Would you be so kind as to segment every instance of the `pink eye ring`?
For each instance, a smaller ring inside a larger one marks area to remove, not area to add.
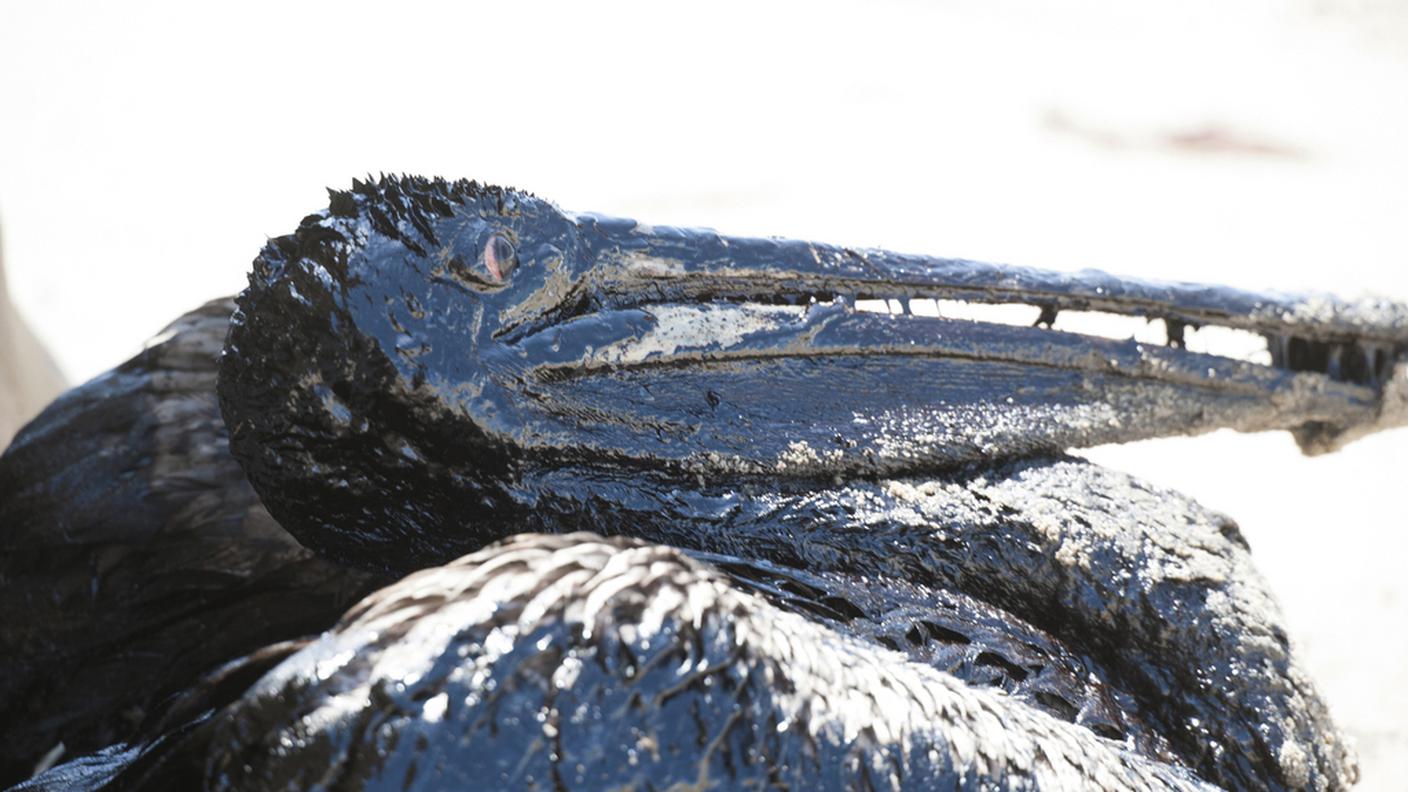
[[[518,262],[514,246],[510,239],[503,233],[493,233],[486,242],[483,253],[484,266],[488,273],[495,282],[502,283],[506,281],[516,267]]]

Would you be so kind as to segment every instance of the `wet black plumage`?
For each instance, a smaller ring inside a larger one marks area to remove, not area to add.
[[[0,460],[0,656],[0,786],[23,779],[51,750],[65,759],[139,737],[160,718],[170,698],[191,688],[203,673],[274,642],[318,632],[375,585],[376,577],[321,560],[292,540],[265,512],[229,452],[214,394],[216,367],[233,304],[218,299],[180,318],[142,353],[110,372],[65,393],[22,430]]]
[[[196,684],[135,747],[56,769],[33,788],[112,780],[120,788],[278,788],[327,781],[350,788],[437,788],[474,782],[559,789],[717,781],[725,786],[928,788],[938,785],[1340,787],[1354,781],[1354,758],[1294,660],[1275,606],[1234,523],[1181,496],[1061,454],[1065,447],[1214,428],[1289,428],[1317,449],[1394,421],[1392,367],[1350,382],[1312,361],[1256,367],[1171,347],[1157,350],[1050,330],[856,314],[845,292],[1031,301],[1046,315],[1074,306],[1241,327],[1330,346],[1405,351],[1403,310],[1305,312],[1305,305],[1227,290],[1053,273],[651,226],[566,213],[525,193],[463,182],[391,178],[357,184],[262,253],[233,323],[219,386],[235,454],[278,521],[316,551],[370,569],[425,570],[372,594],[318,640],[282,646]],[[509,240],[517,260],[510,279],[483,258]]]

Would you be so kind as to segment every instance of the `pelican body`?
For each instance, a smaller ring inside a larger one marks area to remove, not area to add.
[[[1408,422],[1408,310],[1402,306],[1028,269],[777,239],[749,239],[566,211],[527,193],[461,181],[383,177],[330,193],[330,205],[264,248],[230,322],[217,388],[231,450],[269,514],[302,544],[330,562],[407,577],[366,597],[323,634],[279,653],[271,668],[234,698],[191,696],[182,727],[31,780],[87,778],[132,789],[186,781],[209,789],[502,787],[507,788],[1344,788],[1355,781],[1354,757],[1294,657],[1277,609],[1234,522],[1177,494],[1067,455],[1070,448],[1224,428],[1292,431],[1307,452],[1327,452],[1363,434]],[[1098,338],[1053,328],[1065,310],[1141,317],[1166,327],[1165,344]],[[1264,337],[1265,360],[1256,363],[1188,350],[1186,330],[1214,325]],[[1030,306],[1035,326],[969,320],[952,308]],[[876,299],[901,307],[890,313],[859,310]],[[935,299],[938,315],[908,308]]]

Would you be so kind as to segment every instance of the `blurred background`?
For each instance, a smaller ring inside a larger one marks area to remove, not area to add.
[[[21,316],[72,384],[125,360],[169,320],[209,298],[237,291],[258,248],[327,203],[324,188],[382,171],[471,178],[526,188],[565,207],[752,235],[778,235],[1061,269],[1097,268],[1131,276],[1408,298],[1408,3],[1346,0],[1175,3],[1005,0],[931,2],[477,3],[101,3],[7,0],[0,8],[0,224],[11,311],[0,324],[2,367],[41,380],[16,410],[36,410],[59,383],[13,321]],[[1288,435],[1219,435],[1095,449],[1089,457],[1186,492],[1238,519],[1282,604],[1301,659],[1360,748],[1364,789],[1400,789],[1408,770],[1408,593],[1403,482],[1408,433],[1401,429],[1364,440],[1331,457],[1302,458]]]

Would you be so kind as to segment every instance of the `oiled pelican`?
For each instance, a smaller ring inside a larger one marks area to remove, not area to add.
[[[1059,454],[1068,447],[1219,428],[1289,429],[1316,451],[1404,419],[1404,308],[1279,298],[1215,288],[1072,275],[774,240],[749,240],[564,212],[523,192],[410,178],[359,184],[263,252],[233,322],[219,385],[235,453],[272,515],[307,546],[342,562],[400,572],[443,563],[370,596],[328,633],[269,672],[240,698],[138,754],[120,778],[136,786],[193,778],[212,788],[501,786],[791,786],[1193,786],[1342,787],[1354,779],[1353,759],[1291,655],[1279,618],[1234,523],[1177,495]],[[854,301],[874,297],[1036,305],[1046,328],[855,311]],[[1053,331],[1048,320],[1066,308],[1141,315],[1168,323],[1166,348]],[[1267,336],[1273,365],[1256,365],[1183,350],[1178,327],[1215,324]]]

